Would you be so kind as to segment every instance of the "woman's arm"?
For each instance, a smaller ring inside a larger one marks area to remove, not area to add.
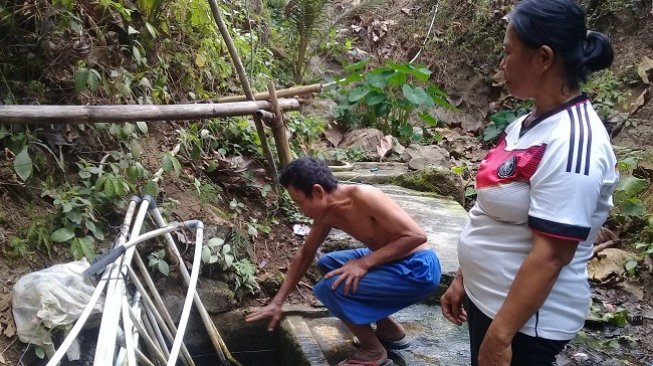
[[[577,241],[564,240],[545,235],[538,232],[533,232],[533,247],[521,266],[512,284],[505,301],[489,327],[479,352],[479,365],[510,365],[510,344],[514,336],[540,307],[544,303],[556,281],[561,270],[565,266],[572,260],[578,245]]]

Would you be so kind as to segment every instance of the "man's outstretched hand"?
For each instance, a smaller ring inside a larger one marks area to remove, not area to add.
[[[270,321],[268,325],[268,331],[273,331],[277,326],[281,318],[282,314],[282,305],[273,302],[269,304],[263,308],[247,316],[246,319],[247,322],[251,322],[260,320],[270,318]]]

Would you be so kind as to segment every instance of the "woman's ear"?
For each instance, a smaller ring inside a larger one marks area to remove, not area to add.
[[[544,45],[539,48],[538,60],[543,71],[547,71],[553,68],[555,60],[555,54],[553,50],[548,46]]]

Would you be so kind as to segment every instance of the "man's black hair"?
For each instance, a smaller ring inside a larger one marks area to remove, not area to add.
[[[337,181],[324,161],[308,156],[303,156],[294,160],[281,170],[279,181],[286,188],[290,185],[304,193],[308,198],[312,197],[312,189],[313,185],[318,184],[328,193],[332,192],[337,186]]]
[[[565,72],[565,79],[569,87],[577,88],[579,84],[585,82],[589,73],[609,67],[613,61],[614,55],[610,40],[607,36],[601,33],[587,30],[585,22],[585,13],[578,3],[572,0],[522,0],[508,16],[510,22],[516,31],[521,41],[531,48],[538,48],[545,45],[550,47],[563,63]]]

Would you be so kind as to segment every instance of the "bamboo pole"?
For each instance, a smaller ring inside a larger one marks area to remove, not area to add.
[[[273,136],[275,140],[277,151],[280,161],[281,168],[285,166],[290,162],[291,156],[288,140],[286,134],[286,130],[283,118],[283,113],[279,104],[273,80],[269,80],[268,83],[268,90],[270,98],[270,102],[272,103],[272,112],[274,116],[272,127]]]
[[[319,84],[314,84],[302,86],[295,86],[290,88],[277,90],[277,97],[282,98],[306,94],[315,93],[322,91],[324,85],[317,83]],[[248,99],[245,95],[237,95],[235,96],[231,96],[221,97],[216,100],[219,103],[229,102],[244,101]],[[269,100],[270,96],[268,92],[260,92],[254,94],[255,99],[258,100],[264,99],[265,100]]]
[[[189,104],[167,105],[99,105],[93,106],[71,105],[10,105],[0,106],[0,123],[17,124],[39,123],[44,124],[73,124],[111,122],[126,122],[168,120],[182,120],[245,115],[253,114],[258,110],[266,110],[271,111],[273,104],[268,101],[248,101],[216,104]],[[290,110],[299,108],[299,102],[294,99],[283,99],[281,108]]]
[[[239,77],[244,93],[248,100],[253,101],[255,100],[254,94],[252,93],[250,85],[246,75],[244,67],[233,42],[224,22],[221,15],[220,9],[216,1],[217,0],[209,0],[210,7],[214,18],[220,33],[226,44],[233,63]],[[274,159],[268,145],[263,125],[260,119],[252,112],[253,118],[259,139],[260,139],[261,147],[268,162],[269,172],[273,177],[277,177],[277,171]]]

